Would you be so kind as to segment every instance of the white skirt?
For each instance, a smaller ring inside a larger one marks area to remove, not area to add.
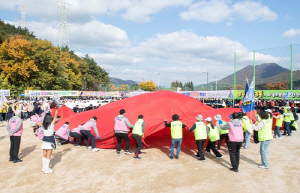
[[[53,143],[43,141],[42,144],[41,148],[44,149],[53,149],[52,145],[51,144]]]

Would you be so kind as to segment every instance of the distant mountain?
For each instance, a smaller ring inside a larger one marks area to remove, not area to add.
[[[117,85],[128,84],[130,86],[134,84],[139,84],[137,82],[130,80],[123,80],[118,78],[110,77],[110,80],[112,84]]]
[[[290,83],[290,70],[282,67],[277,64],[273,63],[265,63],[260,65],[256,65],[256,88],[257,90],[266,88],[264,86],[268,83],[274,83],[288,81],[286,82]],[[236,85],[244,85],[245,83],[246,78],[249,78],[249,84],[251,80],[252,82],[253,72],[253,66],[249,65],[236,72]],[[233,85],[234,81],[234,74],[232,74],[220,80],[218,80],[218,88],[221,89],[225,90],[226,89],[230,89],[230,85]],[[300,72],[298,69],[297,71],[293,71],[294,90],[295,89],[299,89],[300,85]],[[209,89],[212,88],[210,87],[215,88],[215,81],[209,83]],[[206,84],[202,84],[204,85],[197,86],[196,88],[206,88]]]

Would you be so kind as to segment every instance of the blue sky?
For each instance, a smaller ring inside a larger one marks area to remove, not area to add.
[[[176,80],[184,82],[192,81],[196,84],[206,83],[206,74],[201,72],[209,72],[209,80],[214,81],[216,76],[223,78],[233,73],[233,54],[237,53],[237,70],[247,65],[252,65],[252,50],[256,50],[256,64],[274,62],[288,68],[290,62],[289,53],[289,45],[293,43],[293,58],[295,70],[300,70],[300,14],[299,10],[300,0],[283,1],[279,0],[252,1],[214,0],[199,1],[187,0],[66,0],[67,4],[68,33],[71,49],[81,56],[88,54],[113,77],[138,81],[143,80],[147,81],[152,80],[157,84],[157,74],[160,73],[160,85],[170,86],[171,82]],[[59,29],[60,1],[52,0],[12,0],[8,1],[0,0],[0,19],[15,25],[20,25],[20,9],[23,5],[26,16],[26,27],[39,38],[52,41],[54,45],[58,45]]]

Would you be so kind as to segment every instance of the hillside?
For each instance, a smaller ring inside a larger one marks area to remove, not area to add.
[[[137,82],[130,80],[123,80],[118,78],[110,77],[110,80],[112,84],[117,85],[128,84],[130,86],[135,84],[139,84]]]
[[[273,63],[263,63],[265,64],[257,65],[256,68],[256,89],[264,89],[266,88],[264,86],[268,83],[274,83],[288,81],[286,82],[290,83],[290,70],[282,67],[277,64]],[[236,85],[244,85],[245,83],[245,79],[248,78],[250,83],[251,79],[252,81],[253,73],[253,66],[249,65],[236,72]],[[232,74],[218,81],[218,89],[223,90],[229,89],[233,87],[232,86],[234,81],[234,74]],[[300,71],[298,70],[293,72],[294,88],[295,89],[299,89],[300,87]],[[209,82],[209,88],[215,88],[215,81],[211,81],[213,82]],[[206,84],[205,84],[195,87],[198,88],[206,88]]]

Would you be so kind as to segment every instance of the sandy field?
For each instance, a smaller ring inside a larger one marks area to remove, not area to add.
[[[29,121],[25,121],[19,156],[24,161],[20,163],[8,162],[10,145],[9,138],[5,138],[6,133],[6,123],[0,122],[0,192],[6,193],[15,192],[135,192],[248,192],[300,192],[300,131],[292,133],[292,137],[283,136],[281,140],[273,139],[269,147],[268,161],[271,169],[258,169],[260,163],[259,144],[251,143],[249,150],[241,149],[240,172],[236,173],[229,170],[231,166],[227,148],[223,146],[221,150],[224,159],[216,159],[214,155],[206,155],[206,162],[200,162],[193,157],[196,151],[196,146],[183,146],[179,159],[172,160],[168,158],[170,143],[166,143],[142,150],[141,160],[134,160],[131,155],[125,155],[123,149],[120,156],[117,156],[114,149],[102,149],[97,153],[82,147],[77,148],[70,144],[59,146],[53,153],[50,165],[54,173],[46,174],[42,173],[42,159],[41,140],[35,137],[29,125]],[[131,145],[131,151],[135,151],[135,145]]]

